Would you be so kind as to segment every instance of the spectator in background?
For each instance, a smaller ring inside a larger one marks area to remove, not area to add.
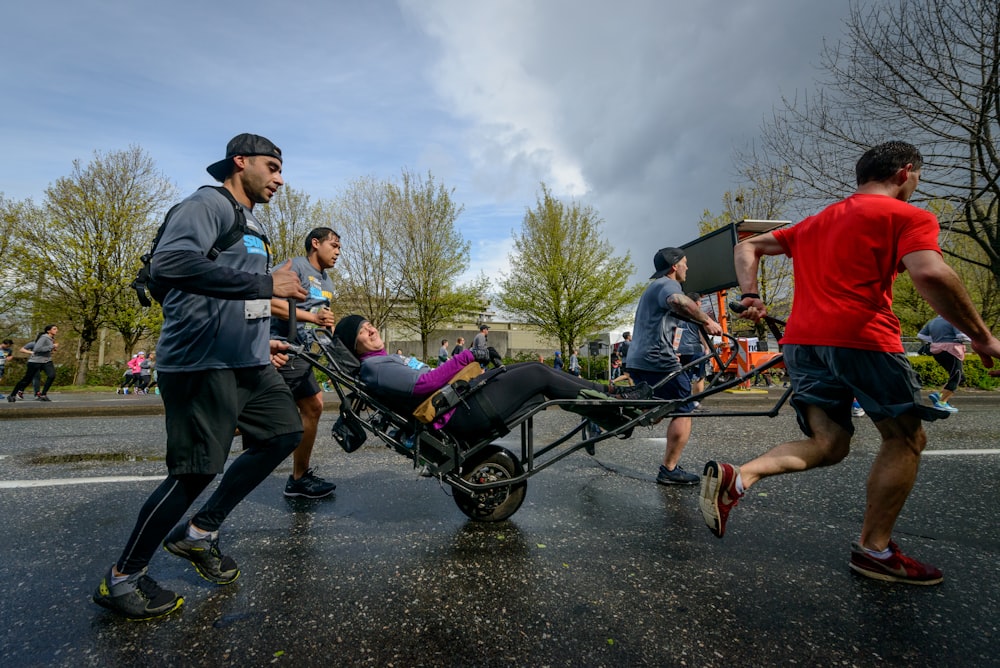
[[[489,325],[485,324],[480,324],[479,333],[474,338],[471,350],[486,350],[488,346],[488,337]]]
[[[51,401],[47,394],[55,378],[55,369],[52,359],[52,355],[58,347],[55,337],[58,333],[58,326],[51,324],[46,326],[43,332],[39,334],[34,343],[31,356],[28,360],[25,374],[12,390],[6,399],[13,404],[17,398],[23,398],[23,390],[36,376],[42,372],[46,373],[46,380],[41,392],[36,395],[36,400],[46,402]]]
[[[140,366],[139,382],[137,386],[137,393],[148,394],[149,389],[151,382],[151,377],[153,364],[151,358],[152,354],[147,358],[144,353],[141,353],[140,361],[139,368]]]
[[[145,351],[139,351],[134,358],[130,367],[132,375],[132,384],[135,389],[135,394],[141,394],[143,389],[142,384],[142,364],[145,360]]]
[[[557,370],[562,370],[564,366],[562,356],[560,351],[554,351],[553,368]]]
[[[451,353],[451,356],[454,357],[461,353],[461,352],[465,350],[465,346],[464,345],[465,341],[464,337],[458,336],[456,342],[456,344]]]
[[[578,349],[571,349],[571,354],[567,371],[571,374],[578,377],[581,375],[581,369],[578,356]]]
[[[917,335],[920,340],[930,344],[930,352],[936,362],[948,372],[949,378],[940,393],[932,392],[929,397],[936,408],[954,413],[959,410],[949,404],[949,400],[964,380],[963,364],[966,353],[965,345],[971,339],[939,315],[927,323]]]
[[[631,345],[632,337],[630,331],[625,331],[622,336],[624,340],[618,344],[618,354],[621,360],[622,371],[624,374],[627,370],[627,357]]]
[[[447,362],[450,357],[447,346],[448,344],[448,339],[442,339],[438,354],[438,361],[440,365]]]
[[[620,378],[622,374],[621,365],[621,360],[617,355],[613,355],[611,359],[610,370],[609,378],[612,383]]]
[[[122,382],[116,393],[125,395],[129,394],[129,388],[134,386],[139,375],[140,368],[138,359],[139,355],[135,353],[126,364],[126,368],[123,374]]]
[[[35,343],[34,340],[28,342],[17,351],[30,357],[33,353]],[[41,374],[36,374],[33,378],[32,382],[33,386],[34,396],[39,397],[41,386]],[[17,398],[23,399],[23,391],[18,394]]]
[[[13,341],[10,339],[5,339],[0,345],[0,379],[1,381],[5,370],[6,359],[12,355],[12,351]],[[4,399],[4,395],[0,394],[0,399]]]

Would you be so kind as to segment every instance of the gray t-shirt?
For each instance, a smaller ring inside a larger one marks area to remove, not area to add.
[[[326,271],[317,270],[306,257],[300,256],[291,259],[291,269],[299,276],[301,284],[308,294],[304,300],[296,304],[297,309],[313,312],[318,312],[321,308],[330,306],[334,288],[332,280],[327,276]],[[282,340],[288,339],[288,320],[275,317],[271,317],[271,337]],[[313,323],[297,322],[298,339],[299,343],[308,343],[312,341],[312,330],[318,326]],[[276,267],[285,264],[283,261],[275,264]]]
[[[671,373],[681,367],[674,346],[679,345],[681,336],[685,323],[675,317],[667,302],[672,294],[684,292],[679,282],[666,277],[661,277],[650,284],[641,297],[636,311],[634,328],[626,362],[627,368],[660,373]]]
[[[205,257],[217,239],[232,227],[235,217],[233,206],[227,198],[213,189],[205,188],[197,191],[182,202],[170,217],[153,256],[180,251],[194,252],[210,265],[201,264],[203,282],[200,289],[213,289],[213,273],[219,276],[225,272],[226,300],[172,288],[162,303],[164,321],[157,347],[158,371],[174,372],[253,367],[269,364],[269,317],[255,317],[264,298],[269,302],[269,290],[262,290],[261,276],[268,272],[268,252],[263,238],[247,233],[243,240],[222,251],[213,263]],[[248,228],[263,235],[263,229],[250,210],[244,207]],[[157,264],[154,258],[153,271],[157,279]]]

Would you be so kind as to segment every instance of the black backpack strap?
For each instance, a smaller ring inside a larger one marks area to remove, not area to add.
[[[212,247],[205,256],[214,262],[219,254],[233,245],[248,231],[245,214],[242,207],[229,190],[221,186],[202,186],[202,188],[212,188],[229,200],[233,207],[235,216],[233,225],[215,240]]]
[[[270,243],[265,234],[257,232],[249,228],[243,208],[230,191],[224,187],[207,185],[200,188],[212,188],[221,194],[232,204],[234,211],[234,221],[231,227],[217,238],[206,255],[209,260],[214,262],[220,254],[243,238],[244,234],[251,234],[259,237],[263,240],[267,254],[267,271],[270,272],[271,264]],[[171,215],[180,204],[171,207],[157,231],[149,251],[141,257],[142,265],[131,285],[136,292],[140,304],[145,307],[150,307],[151,303],[146,293],[151,284],[150,262],[163,234]],[[164,292],[158,296],[154,295],[157,301],[161,302],[166,293]]]
[[[249,228],[243,208],[227,188],[220,186],[202,186],[202,188],[213,188],[229,200],[234,207],[235,217],[234,225],[216,240],[206,257],[214,261],[220,253],[230,247],[248,233],[261,238],[264,242],[267,253],[267,262],[266,271],[270,272],[271,264],[270,243],[267,237],[263,232],[259,233]]]

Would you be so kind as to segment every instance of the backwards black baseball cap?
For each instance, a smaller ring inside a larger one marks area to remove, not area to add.
[[[656,279],[665,275],[670,272],[673,267],[684,258],[686,254],[682,249],[674,247],[668,247],[659,250],[654,257],[654,265],[656,272],[649,279]]]
[[[281,150],[272,142],[263,136],[247,133],[243,133],[232,138],[227,145],[225,158],[210,165],[206,169],[209,174],[219,182],[223,182],[232,172],[232,158],[236,156],[255,156],[260,155],[273,157],[282,161]]]

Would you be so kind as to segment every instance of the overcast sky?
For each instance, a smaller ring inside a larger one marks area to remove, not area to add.
[[[0,121],[4,159],[0,161],[0,191],[8,198],[42,200],[46,186],[71,172],[73,160],[89,163],[95,153],[141,146],[184,194],[211,180],[203,168],[224,156],[226,141],[243,131],[266,135],[283,149],[285,181],[314,198],[331,198],[357,177],[396,178],[403,168],[436,176],[465,208],[458,225],[472,245],[470,274],[495,276],[506,268],[511,237],[545,181],[556,196],[592,205],[605,221],[604,233],[619,254],[631,252],[639,281],[651,274],[654,250],[694,240],[702,210],[721,211],[721,194],[737,185],[732,152],[758,136],[761,123],[781,97],[812,88],[823,40],[840,40],[847,3],[786,0],[675,2],[668,0],[398,0],[200,1],[56,0],[8,4],[3,19]]]

